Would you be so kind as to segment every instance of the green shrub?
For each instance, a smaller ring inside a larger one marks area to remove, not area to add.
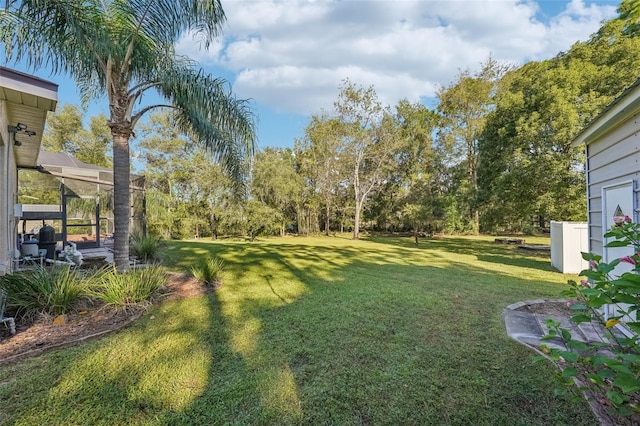
[[[564,383],[569,383],[582,373],[591,384],[590,390],[603,400],[608,400],[619,414],[626,415],[640,412],[640,346],[637,334],[640,333],[640,258],[640,224],[632,222],[631,217],[625,216],[623,221],[618,221],[604,234],[604,238],[614,238],[605,247],[633,247],[633,255],[621,257],[606,263],[600,255],[589,253],[582,253],[584,259],[589,262],[589,269],[584,270],[579,274],[588,278],[579,283],[569,280],[570,288],[562,294],[577,299],[567,303],[575,313],[570,319],[572,323],[597,322],[606,330],[610,330],[626,318],[625,324],[637,335],[628,338],[618,333],[609,332],[604,342],[588,345],[572,336],[570,330],[554,319],[547,319],[548,334],[544,339],[560,338],[568,349],[564,350],[543,345],[540,349],[555,361],[562,362],[565,367],[561,376]],[[626,263],[632,266],[632,271],[616,275],[615,268],[621,263]],[[606,318],[602,309],[606,305],[612,305],[614,313]],[[560,394],[564,392],[564,388],[558,388],[555,393]],[[545,358],[537,357],[537,361]]]
[[[220,259],[216,257],[213,258],[201,259],[198,263],[192,266],[191,270],[194,277],[200,282],[206,285],[214,285],[220,280],[220,275],[224,268],[224,262]]]
[[[144,268],[139,268],[123,273],[119,273],[115,266],[109,266],[98,271],[91,277],[88,294],[108,304],[124,308],[142,304],[150,300],[154,293],[166,285],[167,277],[165,270],[159,266],[155,265]]]
[[[30,318],[40,313],[55,315],[67,313],[73,304],[85,291],[85,285],[78,272],[67,266],[56,266],[49,270],[39,266],[30,270],[18,272],[0,277],[0,285],[5,291],[7,295],[7,307],[15,312],[16,317]]]
[[[161,240],[159,237],[151,236],[144,236],[140,234],[136,234],[131,237],[131,248],[135,256],[143,262],[148,262],[157,259],[158,254],[161,244]]]

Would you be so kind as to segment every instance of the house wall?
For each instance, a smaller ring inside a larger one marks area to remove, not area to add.
[[[586,145],[587,167],[587,191],[589,234],[589,248],[591,252],[603,255],[603,235],[605,231],[602,226],[603,216],[602,188],[628,181],[634,181],[634,208],[633,217],[634,221],[638,221],[638,206],[640,206],[640,193],[637,188],[640,180],[640,111],[609,133]]]
[[[6,101],[0,101],[0,205],[7,207],[0,209],[0,275],[13,271],[13,262],[14,254],[17,249],[17,234],[16,229],[17,221],[14,215],[14,210],[13,206],[17,203],[18,183],[18,173],[17,166],[15,161],[13,147],[8,130],[7,107]]]
[[[17,222],[14,207],[17,202],[18,184],[18,167],[36,167],[47,113],[56,109],[58,85],[43,79],[0,66],[0,275],[13,271],[15,257],[17,250]],[[21,133],[20,146],[13,145],[15,138],[9,134],[8,125],[17,126],[20,123],[33,134]]]
[[[6,102],[0,100],[0,207],[6,203],[7,195],[7,188],[5,176],[7,172],[7,155],[8,143],[6,142],[8,138]],[[8,270],[7,262],[8,240],[5,236],[8,235],[7,208],[0,208],[0,275],[4,275]]]
[[[0,101],[0,206],[6,206],[6,208],[0,208],[0,275],[4,275],[12,270],[13,265],[12,261],[17,242],[17,237],[15,231],[16,221],[13,214],[13,206],[17,200],[17,168],[14,159],[13,148],[8,132],[7,105],[5,101]]]

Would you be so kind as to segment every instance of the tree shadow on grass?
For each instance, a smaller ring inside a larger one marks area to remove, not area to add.
[[[431,254],[434,266],[415,264],[415,249],[399,250],[397,256],[371,253],[352,247],[311,247],[288,244],[284,247],[255,246],[242,251],[253,258],[245,264],[231,255],[226,261],[250,275],[252,267],[271,271],[276,262],[289,272],[283,277],[266,272],[262,281],[251,285],[268,287],[262,297],[241,297],[236,307],[238,324],[259,324],[252,347],[243,354],[246,365],[262,373],[251,376],[261,395],[255,416],[241,419],[235,423],[293,424],[425,424],[442,422],[446,412],[448,423],[488,422],[497,424],[536,424],[557,423],[590,424],[593,420],[583,406],[553,399],[553,369],[521,364],[531,357],[505,336],[500,312],[505,305],[527,294],[546,294],[558,283],[518,278],[482,267],[452,261],[445,255]],[[304,283],[305,291],[294,297],[284,288],[292,281]],[[210,397],[206,392],[195,405],[209,405]],[[242,271],[233,276],[238,283],[244,280]],[[541,287],[540,291],[531,288],[532,281]],[[510,382],[509,391],[502,384]]]
[[[498,255],[507,255],[512,253],[517,246],[512,245],[498,244],[486,238],[477,238],[443,237],[423,238],[419,240],[419,246],[415,245],[413,238],[405,237],[378,237],[367,238],[371,241],[379,243],[408,248],[426,249],[435,248],[451,253],[457,254],[476,255],[480,253],[486,253]]]
[[[549,253],[532,251],[528,252],[520,251],[517,246],[513,245],[497,244],[493,242],[479,239],[468,239],[451,237],[423,239],[418,247],[412,243],[409,238],[395,237],[378,237],[369,239],[377,243],[416,249],[419,250],[436,250],[450,253],[476,256],[479,261],[489,262],[499,264],[538,269],[545,271],[556,271],[551,266]]]
[[[288,256],[279,255],[284,248],[254,247],[252,265],[265,265],[280,261],[288,271],[285,277],[267,276],[260,285],[271,288],[263,293],[266,300],[253,297],[241,297],[237,311],[243,313],[240,322],[261,324],[251,350],[244,353],[245,364],[262,373],[255,377],[262,396],[259,410],[249,422],[271,424],[430,424],[443,422],[443,412],[450,424],[475,422],[500,424],[531,424],[565,423],[590,424],[593,420],[583,406],[553,399],[553,369],[537,366],[514,367],[531,358],[504,335],[500,311],[506,303],[522,295],[527,280],[500,275],[485,268],[450,261],[449,266],[461,278],[452,281],[451,270],[439,266],[417,265],[398,266],[391,256],[356,256],[352,248],[288,246]],[[297,298],[281,297],[290,275],[296,275],[295,281],[305,283],[306,291]],[[331,270],[331,280],[320,277],[317,270]],[[539,282],[548,291],[554,282]],[[408,253],[402,252],[397,256],[406,260]],[[493,388],[500,388],[505,393],[497,395]],[[236,276],[238,283],[243,281],[242,274]],[[508,392],[503,384],[506,380],[510,385]]]
[[[557,272],[551,265],[550,258],[541,258],[539,257],[535,258],[527,256],[518,255],[510,256],[481,255],[477,257],[479,261],[488,262],[505,265],[517,266],[517,267],[537,269],[542,271]]]
[[[201,256],[218,255],[228,264],[223,287],[207,297],[167,303],[152,309],[141,322],[115,335],[82,347],[58,351],[21,364],[13,372],[25,377],[40,365],[50,373],[33,380],[22,377],[12,384],[0,386],[0,403],[18,407],[8,420],[25,424],[131,424],[426,424],[446,421],[451,424],[474,422],[498,424],[549,424],[587,424],[592,421],[583,405],[553,399],[553,370],[540,364],[529,366],[530,353],[505,336],[500,312],[504,306],[520,299],[552,294],[558,283],[515,276],[492,268],[492,262],[473,264],[455,261],[444,251],[345,243],[323,247],[301,243],[264,244],[188,242],[175,244],[174,266],[185,269]],[[20,405],[22,388],[37,393],[28,406]]]
[[[213,424],[210,419],[218,419],[225,423],[233,423],[237,412],[252,413],[251,408],[256,401],[256,392],[250,381],[242,380],[246,376],[244,358],[231,350],[229,331],[216,294],[203,297],[167,302],[153,308],[137,323],[106,338],[77,347],[51,352],[4,369],[0,376],[8,375],[9,379],[0,388],[0,405],[13,408],[5,411],[5,418],[0,417],[0,423],[25,424],[128,424],[134,423],[185,424]],[[219,398],[226,403],[204,408],[195,404],[201,396],[213,389],[213,399]],[[243,395],[243,398],[228,398],[228,394]],[[29,397],[23,393],[28,389]]]

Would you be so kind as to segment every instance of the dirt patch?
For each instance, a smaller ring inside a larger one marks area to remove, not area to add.
[[[517,309],[517,310],[535,314],[541,314],[556,317],[556,316],[565,317],[569,318],[576,313],[567,306],[565,302],[548,301],[543,303],[535,303],[529,304]]]
[[[16,326],[17,332],[15,336],[10,335],[8,329],[0,324],[0,364],[10,362],[41,353],[49,349],[67,346],[101,336],[129,325],[141,316],[145,308],[141,307],[125,310],[118,310],[102,305],[87,305],[80,307],[73,312],[58,318],[43,316],[31,324],[17,322]],[[213,290],[210,286],[204,286],[188,275],[179,273],[170,273],[167,285],[152,303],[158,303],[168,300],[175,300],[203,295]]]

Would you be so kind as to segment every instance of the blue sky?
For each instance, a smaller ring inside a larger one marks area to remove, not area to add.
[[[495,60],[518,65],[529,61],[551,58],[580,40],[585,40],[600,27],[601,21],[615,17],[618,1],[560,0],[353,0],[335,1],[313,0],[221,0],[227,16],[223,36],[206,52],[187,34],[177,44],[178,51],[195,59],[211,75],[227,78],[238,98],[251,99],[258,119],[258,142],[260,149],[269,146],[292,147],[295,139],[302,136],[311,115],[331,110],[342,80],[346,78],[365,87],[372,84],[384,105],[393,105],[402,98],[433,105],[436,90],[454,81],[459,71],[465,69],[474,70],[491,55]],[[16,68],[59,84],[59,107],[66,102],[80,105],[74,83],[66,76],[52,75],[46,70],[30,70],[19,64]],[[107,113],[106,98],[90,105],[87,114]]]

